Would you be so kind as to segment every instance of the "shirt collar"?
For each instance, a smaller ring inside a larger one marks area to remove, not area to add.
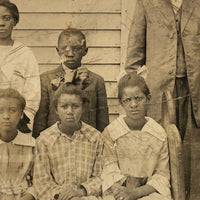
[[[86,138],[92,143],[96,142],[96,141],[98,138],[98,134],[95,134],[95,132],[99,132],[96,129],[83,122],[80,123],[82,123],[81,128],[80,130],[75,131],[75,134],[81,134],[85,135]],[[48,129],[52,129],[51,130],[51,131],[49,139],[48,137],[49,143],[53,145],[60,136],[63,136],[69,139],[70,140],[72,139],[62,132],[60,130],[58,127],[59,122],[57,122]],[[45,131],[44,133],[49,133]],[[50,131],[50,130],[48,130],[46,131]]]
[[[127,125],[124,120],[125,115],[121,115],[107,127],[109,132],[110,132],[110,135],[113,140],[114,141],[130,132],[131,131]],[[152,135],[162,141],[163,141],[166,139],[166,135],[165,131],[156,121],[149,117],[145,117],[147,121],[146,123],[141,130],[141,131],[146,132]]]
[[[25,134],[19,131],[18,130],[17,136],[11,141],[8,143],[16,144],[16,145],[29,146],[34,147],[35,145],[35,139],[30,135],[32,134]],[[2,144],[7,143],[0,139],[0,144]]]

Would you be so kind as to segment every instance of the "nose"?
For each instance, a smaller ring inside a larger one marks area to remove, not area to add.
[[[138,104],[135,99],[132,99],[131,104],[130,102],[130,107],[133,108],[137,107],[138,105]]]
[[[0,26],[5,26],[5,22],[1,17],[0,20]]]
[[[74,50],[73,52],[72,48],[70,48],[66,49],[67,58],[68,57],[74,57]]]
[[[67,110],[67,114],[71,115],[72,113],[73,115],[73,111],[72,106],[68,106]]]
[[[7,111],[6,110],[3,114],[3,118],[6,119],[10,119],[10,113]]]

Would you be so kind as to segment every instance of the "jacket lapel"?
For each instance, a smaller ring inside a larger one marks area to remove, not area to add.
[[[194,4],[195,6],[194,1],[196,0],[183,0],[182,8],[182,12],[181,27],[181,32],[183,33],[184,30],[186,25],[187,25],[187,23],[189,20],[193,12],[195,7]]]

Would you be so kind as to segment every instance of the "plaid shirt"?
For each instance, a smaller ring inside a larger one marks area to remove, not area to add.
[[[23,134],[19,130],[17,136],[12,141],[7,143],[0,139],[0,153],[1,151],[0,158],[0,199],[3,200],[9,199],[10,200],[14,199],[18,199],[26,193],[31,193],[35,197],[34,189],[31,185],[31,179],[33,164],[34,151],[35,143],[35,139],[29,134]]]
[[[102,151],[103,145],[101,135],[97,130],[90,126],[82,122],[82,126],[80,130],[74,132],[74,135],[70,138],[58,129],[58,123],[55,124],[41,133],[37,140],[36,149],[36,153],[34,171],[34,180],[35,188],[38,194],[38,198],[41,200],[50,200],[54,199],[54,196],[60,192],[62,188],[72,184],[78,187],[82,186],[86,189],[88,197],[90,195],[97,196],[101,191],[101,182],[100,175],[102,170],[101,161]]]

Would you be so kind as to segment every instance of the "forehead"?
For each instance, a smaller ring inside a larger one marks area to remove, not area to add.
[[[61,94],[61,95],[58,99],[58,103],[66,104],[81,103],[82,103],[82,101],[81,97],[75,94]]]
[[[125,96],[134,96],[141,95],[145,95],[141,89],[140,87],[136,86],[133,87],[129,86],[127,87],[125,87],[122,92],[122,95]]]
[[[20,105],[20,101],[18,99],[14,98],[8,98],[10,97],[6,98],[0,98],[0,107],[5,107],[3,108],[8,107],[19,107]]]
[[[0,6],[0,15],[12,15],[12,14],[9,9],[3,6]]]
[[[59,41],[59,46],[68,45],[72,46],[79,45],[83,45],[84,43],[84,39],[78,34],[72,34],[66,33],[62,35]]]

